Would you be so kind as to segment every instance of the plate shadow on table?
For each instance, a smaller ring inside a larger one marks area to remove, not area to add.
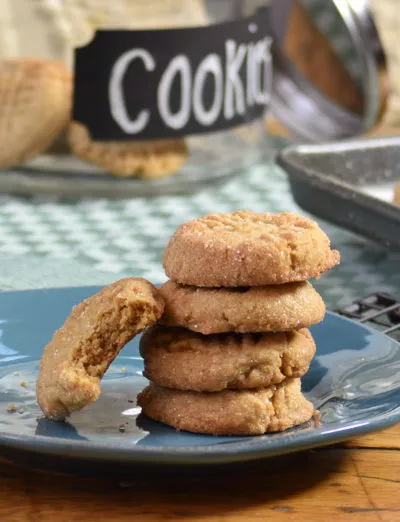
[[[57,459],[56,465],[51,457],[20,452],[7,455],[16,466],[0,460],[0,475],[4,478],[12,478],[13,488],[25,488],[24,472],[17,466],[30,467],[29,486],[31,494],[40,495],[42,490],[46,492],[46,499],[53,499],[66,510],[72,501],[74,510],[89,511],[90,502],[94,502],[99,506],[117,506],[120,514],[140,515],[140,521],[153,520],[155,516],[164,513],[178,518],[194,516],[211,517],[255,508],[259,505],[270,504],[273,510],[291,513],[295,512],[292,498],[323,483],[335,490],[335,494],[351,495],[351,491],[340,479],[341,469],[347,465],[343,461],[350,458],[350,452],[334,446],[324,450],[310,450],[253,462],[219,465],[167,467],[131,464],[110,467],[105,463],[68,459]]]

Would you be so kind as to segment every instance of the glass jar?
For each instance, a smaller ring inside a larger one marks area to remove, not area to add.
[[[271,77],[270,40],[263,24],[257,24],[258,16],[272,2],[264,0],[112,0],[3,0],[0,9],[0,59],[5,63],[10,59],[30,58],[60,61],[70,72],[74,71],[71,119],[49,143],[26,162],[7,166],[17,168],[19,176],[10,190],[23,192],[27,186],[35,186],[38,192],[54,192],[71,195],[103,195],[126,196],[186,191],[236,174],[261,161],[266,148],[265,115],[268,107]],[[138,63],[123,61],[133,48],[125,45],[126,31],[134,32],[137,38],[136,49],[141,49]],[[89,62],[83,57],[96,43],[99,29],[108,43],[93,54]],[[152,70],[156,74],[160,63],[164,65],[151,96],[145,91],[153,88]],[[140,115],[149,119],[145,132],[136,130]],[[157,111],[166,116],[157,128],[150,127]],[[187,125],[181,124],[184,105],[183,96],[188,100]],[[145,42],[152,45],[151,64],[143,60],[150,55],[144,47]],[[254,79],[258,73],[258,90],[249,87],[250,77]],[[108,80],[108,97],[98,94]],[[190,73],[186,77],[179,65],[186,63]],[[109,102],[108,112],[112,115],[99,116]],[[135,96],[141,96],[142,106],[135,105]],[[126,92],[130,93],[132,105],[127,104]],[[92,121],[75,121],[83,115]],[[188,45],[184,49],[179,34]],[[37,118],[38,129],[43,125]],[[168,42],[163,47],[158,41]]]
[[[360,135],[371,130],[384,111],[387,82],[384,53],[366,0],[146,0],[3,0],[0,4],[0,112],[0,168],[11,168],[5,176],[0,176],[0,190],[17,193],[53,193],[72,196],[136,196],[185,192],[225,179],[269,159],[268,153],[277,144],[265,123],[270,111],[284,133],[308,141],[327,141]]]
[[[296,137],[312,142],[330,141],[358,136],[370,131],[381,117],[386,107],[387,91],[387,72],[385,56],[368,0],[280,0],[278,8],[271,10],[270,30],[274,43],[274,77],[271,108],[274,117]]]

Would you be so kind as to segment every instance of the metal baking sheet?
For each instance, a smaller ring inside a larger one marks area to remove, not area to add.
[[[315,215],[356,232],[392,248],[400,249],[400,207],[393,204],[395,183],[400,182],[400,137],[363,139],[313,145],[292,145],[282,150],[277,157],[277,162],[288,174],[294,199],[304,209]]]

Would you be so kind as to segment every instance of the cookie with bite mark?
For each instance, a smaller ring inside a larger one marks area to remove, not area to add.
[[[164,302],[157,290],[152,284],[144,279],[125,278],[105,287],[96,294],[75,306],[63,326],[56,331],[52,339],[45,349],[41,359],[36,389],[38,403],[46,417],[53,420],[62,420],[72,413],[95,401],[99,397],[101,379],[111,363],[126,343],[148,326],[156,322],[163,312]]]

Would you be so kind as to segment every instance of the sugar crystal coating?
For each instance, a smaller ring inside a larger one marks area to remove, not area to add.
[[[318,276],[339,263],[340,255],[336,250],[331,250],[329,239],[315,222],[294,213],[255,213],[248,211],[238,211],[230,214],[212,214],[186,223],[180,226],[171,239],[164,253],[163,263],[167,276],[181,284],[202,287],[227,287],[271,285],[305,280]]]

